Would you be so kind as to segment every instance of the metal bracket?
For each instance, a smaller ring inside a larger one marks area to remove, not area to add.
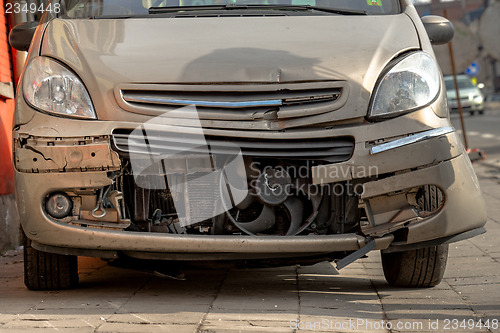
[[[365,246],[359,249],[340,260],[336,263],[336,269],[339,270],[347,266],[365,255],[369,252],[375,249],[376,245],[375,239],[371,239]]]

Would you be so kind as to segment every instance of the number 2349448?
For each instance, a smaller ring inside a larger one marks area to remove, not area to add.
[[[39,13],[48,12],[59,13],[61,10],[61,5],[58,3],[53,4],[49,3],[45,8],[43,4],[38,5],[35,3],[19,3],[6,3],[5,9],[5,13],[9,14],[14,13],[14,14],[25,13],[29,13],[33,14],[39,12]]]

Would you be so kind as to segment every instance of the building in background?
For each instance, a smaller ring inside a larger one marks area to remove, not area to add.
[[[0,252],[10,247],[18,245],[19,241],[19,223],[15,206],[13,173],[12,164],[12,138],[11,134],[14,109],[14,88],[15,84],[13,54],[8,41],[8,33],[10,30],[9,21],[5,11],[5,0],[0,0],[0,107]]]
[[[493,1],[489,0],[414,0],[413,2],[421,15],[443,15],[443,11],[446,9],[448,13],[448,18],[451,20],[469,20],[478,19],[477,15],[482,13],[487,6]]]

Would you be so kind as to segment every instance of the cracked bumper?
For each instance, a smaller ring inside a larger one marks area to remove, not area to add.
[[[116,153],[111,149],[109,136],[114,128],[134,128],[137,124],[114,122],[89,122],[67,119],[58,119],[59,126],[50,128],[42,127],[54,117],[36,113],[34,120],[14,130],[17,192],[22,224],[27,236],[36,243],[53,247],[111,251],[131,251],[139,253],[170,253],[199,254],[218,253],[267,254],[271,257],[287,253],[299,256],[304,255],[356,250],[363,246],[370,235],[361,233],[315,236],[241,236],[179,235],[88,228],[58,222],[48,216],[41,205],[49,193],[80,188],[101,188],[112,183],[107,173],[121,169],[120,161]],[[374,154],[372,147],[400,139],[410,132],[416,133],[449,126],[447,119],[437,118],[432,110],[426,109],[407,116],[379,123],[340,127],[329,131],[330,135],[350,135],[356,138],[354,153],[349,161],[313,168],[313,183],[326,184],[349,180],[362,182],[364,189],[361,200],[384,196],[390,198],[395,193],[410,188],[431,184],[438,187],[444,195],[444,204],[437,213],[405,226],[406,238],[396,240],[399,246],[424,242],[458,234],[484,226],[486,219],[485,208],[477,180],[469,160],[453,131]],[[377,249],[389,248],[394,236],[389,231],[377,235]],[[307,138],[310,134],[298,130],[295,136]],[[430,120],[423,126],[422,119]]]

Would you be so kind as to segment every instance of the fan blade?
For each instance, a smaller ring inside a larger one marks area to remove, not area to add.
[[[236,203],[236,208],[240,209],[238,210],[243,210],[248,208],[254,201],[255,196],[251,191],[247,191],[246,196],[242,201],[237,204]]]
[[[286,235],[295,235],[301,226],[303,221],[303,213],[304,207],[303,202],[299,199],[295,197],[290,197],[284,202],[284,206],[285,206],[289,212],[291,221],[290,226]]]
[[[276,221],[275,217],[274,208],[270,206],[264,206],[258,218],[250,222],[236,222],[237,226],[244,231],[255,234],[266,230],[274,226]]]
[[[236,207],[241,210],[249,207],[253,203],[255,194],[248,188],[246,182],[245,185],[237,184],[239,186],[235,186],[226,179],[223,175],[220,179],[220,192],[223,204],[226,211],[234,207]]]

